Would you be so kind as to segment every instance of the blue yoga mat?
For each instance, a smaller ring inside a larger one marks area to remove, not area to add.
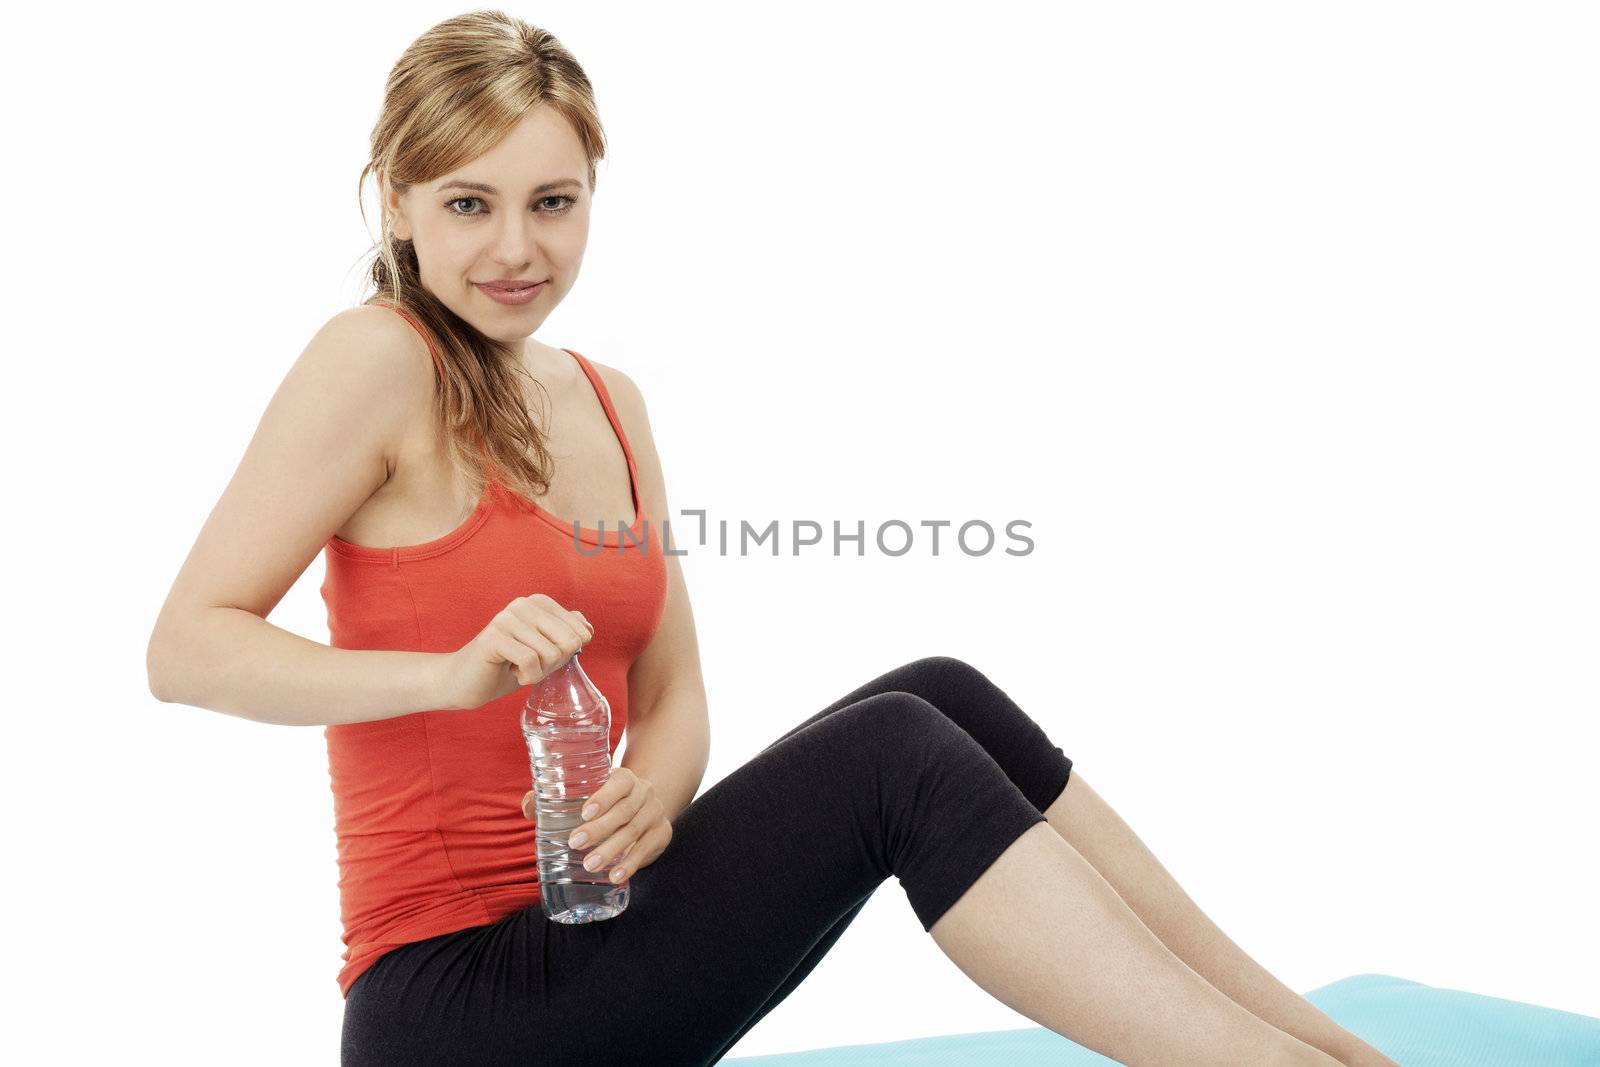
[[[1343,1026],[1405,1067],[1600,1067],[1600,1019],[1535,1005],[1427,985],[1386,975],[1366,974],[1345,978],[1306,994],[1306,998]],[[1041,1027],[993,1032],[950,1035],[879,1044],[843,1046],[786,1054],[726,1058],[721,1062],[778,1067],[957,1067],[996,1064],[1018,1067],[1110,1065],[1116,1062]]]

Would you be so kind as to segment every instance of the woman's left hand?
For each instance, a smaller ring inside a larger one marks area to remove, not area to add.
[[[672,825],[651,782],[626,767],[614,767],[607,780],[585,803],[582,816],[586,821],[569,833],[568,845],[576,850],[590,849],[583,863],[587,870],[594,871],[610,867],[609,880],[617,884],[656,860],[665,850],[672,837]],[[534,791],[529,791],[521,801],[524,818],[535,819]]]

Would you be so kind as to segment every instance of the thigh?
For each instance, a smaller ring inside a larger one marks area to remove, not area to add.
[[[807,976],[886,878],[898,874],[925,929],[1021,833],[1043,817],[984,748],[931,702],[901,689],[887,688],[836,704],[799,725],[706,791],[679,816],[667,851],[630,879],[630,906],[617,918],[572,926],[551,922],[536,904],[493,924],[404,947],[380,959],[353,987],[346,1005],[345,1064],[602,1062],[610,1064],[712,1064]],[[936,677],[926,667],[896,680],[910,684]]]
[[[932,656],[905,663],[861,685],[789,731],[779,741],[867,697],[895,691],[913,694],[932,704],[977,741],[1030,802],[1043,813],[1064,790],[1072,768],[1072,760],[1016,702],[980,671],[957,657]]]
[[[575,987],[553,1002],[553,1015],[594,1015],[607,1034],[588,1049],[604,1063],[712,1064],[807,975],[883,881],[897,874],[925,931],[1017,837],[1044,819],[975,740],[927,701],[898,689],[857,699],[790,732],[696,799],[675,823],[673,840],[659,859],[633,877],[636,896]]]
[[[629,907],[614,919],[574,925],[551,922],[537,903],[491,924],[404,946],[380,958],[353,986],[345,1006],[343,1065],[372,1064],[712,1064],[811,971],[895,867],[902,837],[892,798],[910,793],[896,782],[934,760],[940,738],[895,724],[940,717],[904,692],[862,699],[801,736],[770,746],[707,790],[679,815],[667,850],[629,880]]]
[[[749,1016],[738,1029],[724,1041],[715,1058],[720,1059],[752,1028],[768,1013],[785,999],[811,972],[855,919],[870,898],[870,894],[843,914],[814,944],[786,978]]]
[[[552,1017],[584,1019],[580,1027],[604,1032],[588,1051],[607,1064],[711,1064],[804,979],[898,864],[902,831],[896,809],[912,770],[937,759],[938,738],[905,739],[906,708],[921,703],[903,693],[886,693],[859,700],[802,733],[793,731],[709,788],[678,817],[667,851],[632,877],[629,909],[616,919],[598,925],[613,927],[577,980],[552,997]]]

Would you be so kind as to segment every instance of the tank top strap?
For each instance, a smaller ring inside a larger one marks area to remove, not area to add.
[[[575,358],[588,378],[603,408],[621,448],[628,468],[636,522],[643,514],[637,467],[632,448],[605,384],[596,369],[580,352],[567,348],[562,348]]]
[[[415,317],[397,306],[386,301],[379,300],[370,302],[375,306],[383,307],[394,312],[407,321],[423,338],[436,367],[440,385],[446,380],[447,376],[445,367],[430,332],[423,327]],[[474,434],[478,439],[478,452],[486,470],[493,472],[496,468],[490,459],[486,445],[480,434]],[[497,474],[491,472],[485,496],[493,494],[501,485]]]
[[[599,400],[622,450],[628,470],[636,521],[642,516],[642,502],[639,486],[637,466],[632,448],[607,388],[597,370],[581,353],[569,348],[561,349],[574,357],[590,382]],[[413,315],[386,301],[378,300],[370,303],[388,309],[401,316],[423,337],[442,383],[447,377],[445,368],[432,336]],[[493,469],[485,443],[480,437],[478,443],[480,456],[489,469]],[[491,476],[489,489],[492,493],[501,483],[497,476]]]
[[[415,317],[396,306],[385,301],[374,301],[374,305],[386,308],[401,316],[423,337],[433,360],[441,382],[447,377],[444,365],[430,332],[423,327]]]

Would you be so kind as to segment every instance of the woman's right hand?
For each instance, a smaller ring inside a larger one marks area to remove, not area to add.
[[[447,702],[442,706],[452,709],[473,709],[525,686],[534,684],[555,671],[592,638],[594,631],[581,612],[567,610],[544,593],[517,598],[500,611],[478,635],[456,652],[445,654],[443,690]]]

